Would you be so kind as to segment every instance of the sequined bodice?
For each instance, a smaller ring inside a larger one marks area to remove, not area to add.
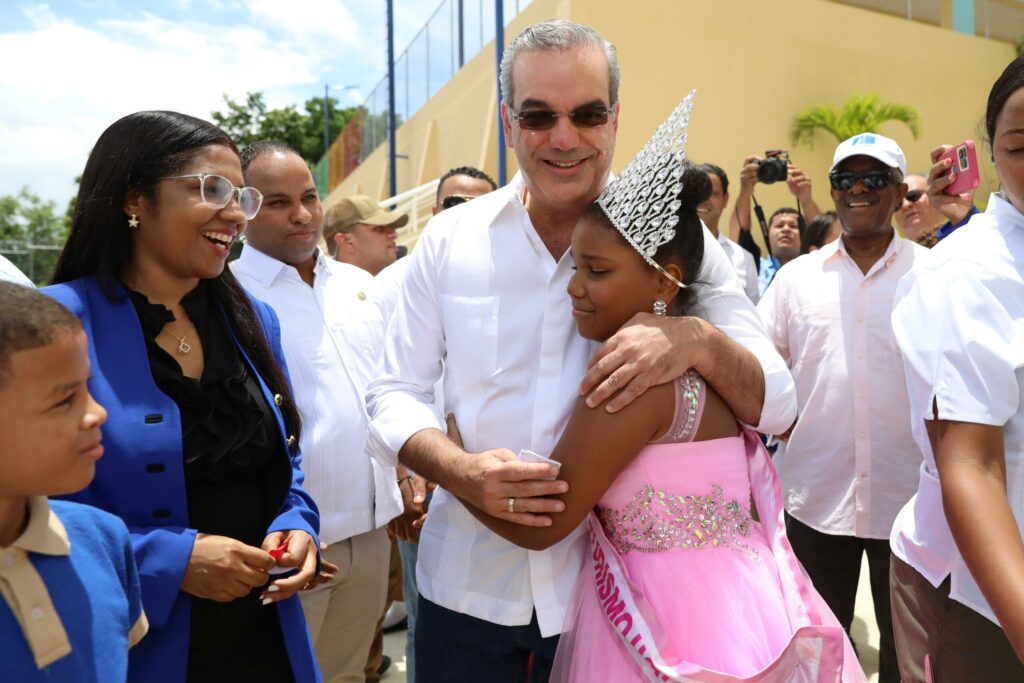
[[[596,513],[609,540],[620,553],[641,552],[647,553],[715,547],[729,548],[750,554],[757,554],[742,540],[751,534],[750,488],[744,444],[741,436],[692,443],[701,411],[701,385],[689,380],[681,380],[677,388],[677,418],[668,435],[657,443],[650,443],[619,476],[598,503]]]
[[[607,537],[619,553],[638,552],[660,552],[675,549],[698,549],[706,547],[724,547],[736,549],[756,556],[756,552],[739,539],[751,534],[751,516],[748,508],[736,499],[727,500],[721,485],[713,484],[709,493],[703,494],[672,493],[646,483],[625,507],[598,507],[597,514]]]

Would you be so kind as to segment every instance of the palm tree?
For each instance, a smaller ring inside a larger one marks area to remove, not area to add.
[[[791,134],[793,144],[798,145],[803,143],[813,147],[814,130],[821,129],[835,136],[838,142],[864,132],[878,132],[878,127],[884,122],[892,120],[903,122],[909,128],[914,139],[919,138],[920,128],[920,117],[916,109],[907,104],[881,102],[879,95],[873,93],[855,94],[840,108],[818,105],[810,106],[800,113],[795,120]]]

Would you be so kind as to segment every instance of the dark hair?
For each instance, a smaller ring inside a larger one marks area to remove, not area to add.
[[[775,217],[780,215],[791,214],[795,214],[800,215],[796,208],[789,207],[782,207],[777,209],[772,213],[767,222],[768,226],[770,227]]]
[[[708,163],[698,165],[698,168],[706,173],[715,175],[719,178],[722,188],[723,194],[728,194],[729,181],[726,172],[720,167],[714,164]]]
[[[264,139],[250,144],[243,148],[240,153],[241,166],[243,173],[246,173],[251,163],[264,154],[275,152],[280,153],[292,153],[301,158],[301,155],[293,148],[285,143],[276,140],[268,139]]]
[[[461,167],[452,168],[440,177],[435,198],[435,204],[440,198],[441,188],[446,180],[454,176],[461,175],[485,181],[490,185],[492,191],[497,189],[497,184],[488,174],[474,167],[468,166],[459,166]]]
[[[815,247],[819,249],[824,246],[826,238],[832,225],[837,220],[837,212],[829,210],[819,214],[807,223],[805,234],[801,239],[801,254],[809,253],[811,246]]]
[[[80,320],[54,299],[30,287],[0,280],[0,337],[0,391],[6,386],[12,375],[12,357],[15,353],[50,346],[62,333],[83,329]]]
[[[986,131],[990,148],[994,140],[996,121],[1010,96],[1024,86],[1024,56],[1015,59],[1007,66],[993,85],[988,98],[985,120]]]
[[[662,266],[672,262],[682,269],[681,282],[688,287],[680,290],[670,306],[673,315],[681,315],[688,311],[693,304],[696,296],[692,285],[697,283],[697,277],[704,257],[704,229],[697,213],[697,207],[710,197],[713,187],[705,171],[696,165],[685,163],[681,178],[682,188],[676,198],[682,203],[676,213],[679,219],[672,239],[659,247],[653,259]],[[615,232],[625,242],[596,200],[585,208],[583,215],[596,220]]]
[[[135,190],[155,204],[159,179],[178,173],[185,168],[202,148],[219,144],[237,153],[237,148],[229,136],[215,125],[194,117],[170,111],[142,111],[121,118],[103,132],[90,154],[83,172],[69,236],[58,258],[51,285],[93,276],[107,296],[112,296],[132,254],[132,237],[123,206],[129,190]],[[298,439],[302,424],[291,390],[273,354],[249,298],[229,269],[225,267],[221,274],[211,280],[213,291],[225,309],[231,326],[254,365],[271,390],[286,397],[281,409],[287,431]]]

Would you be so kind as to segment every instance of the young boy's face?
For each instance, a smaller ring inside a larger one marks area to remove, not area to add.
[[[106,411],[90,396],[87,387],[90,371],[86,334],[81,330],[67,330],[48,346],[14,353],[11,357],[12,374],[0,392],[0,496],[54,495],[76,492],[87,486],[94,476],[95,463],[102,454],[100,427],[106,419]]]

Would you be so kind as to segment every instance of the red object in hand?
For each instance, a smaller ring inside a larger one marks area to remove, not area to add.
[[[270,555],[274,558],[275,562],[279,561],[285,552],[287,552],[290,539],[286,538],[283,543],[276,548],[268,551]]]

